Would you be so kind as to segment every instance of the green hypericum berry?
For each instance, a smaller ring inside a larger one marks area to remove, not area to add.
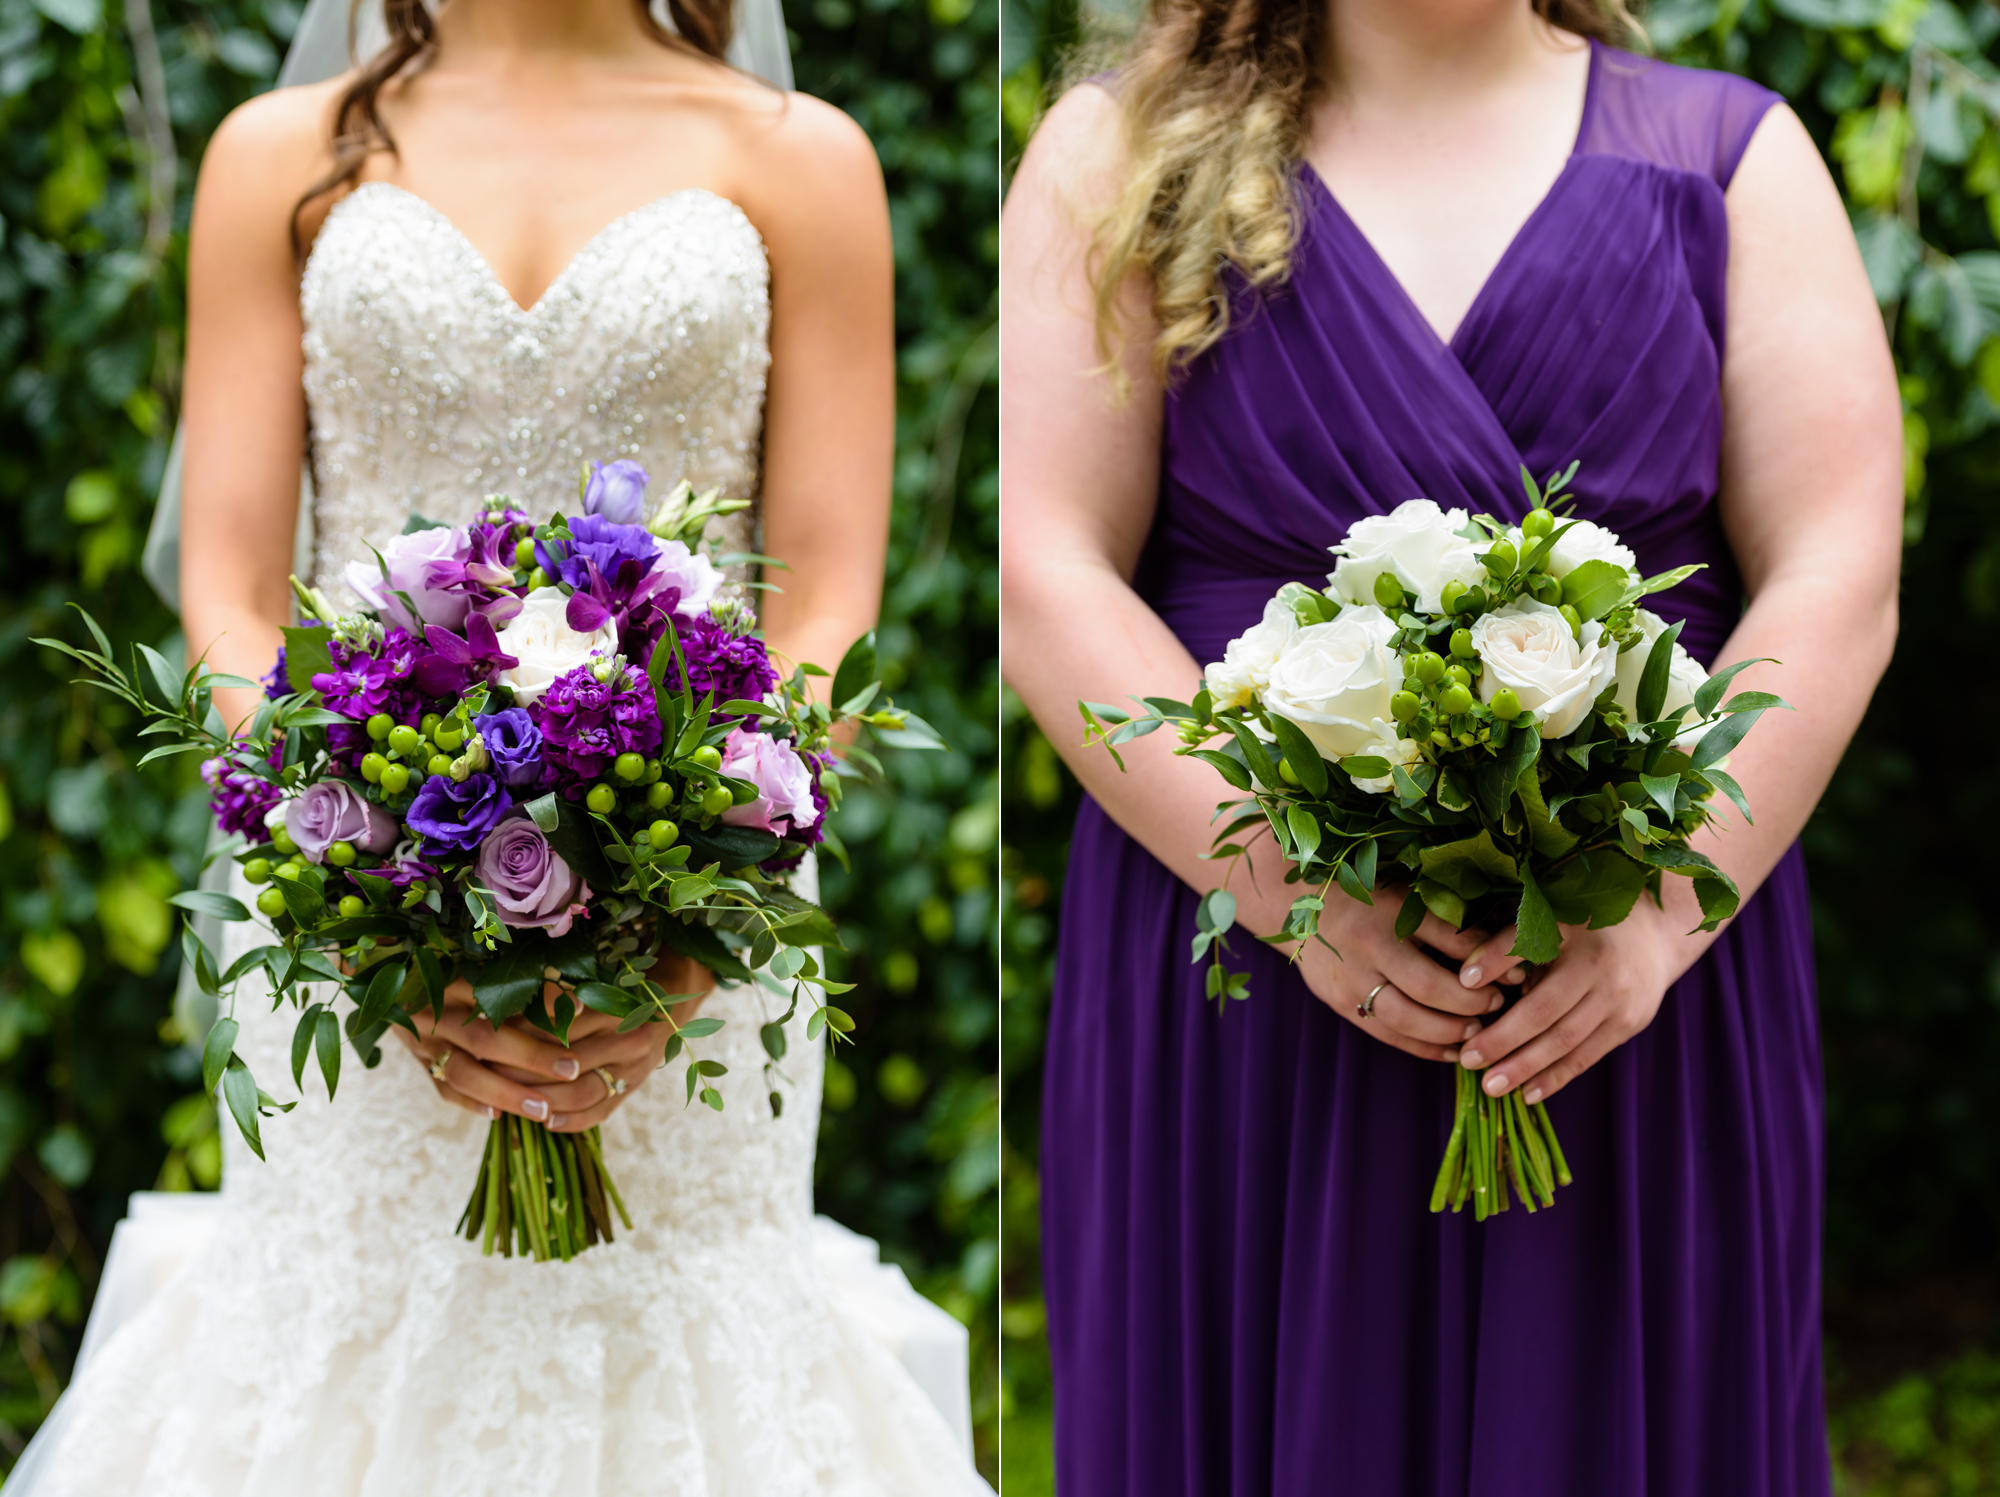
[[[1530,590],[1535,599],[1545,604],[1554,605],[1559,603],[1562,595],[1562,587],[1560,581],[1545,572],[1538,572],[1531,579],[1529,585]]]
[[[650,786],[660,781],[664,773],[664,767],[659,760],[654,759],[647,761],[644,783]]]
[[[706,815],[715,816],[732,807],[735,803],[733,794],[727,786],[718,785],[707,791],[701,799],[701,808]]]
[[[406,757],[415,753],[422,742],[422,737],[416,728],[405,725],[398,725],[391,730],[386,739],[392,751]]]
[[[1551,534],[1555,527],[1554,516],[1546,509],[1537,508],[1529,512],[1523,519],[1520,527],[1524,536],[1532,540],[1538,540]]]
[[[1451,652],[1456,658],[1468,660],[1475,658],[1477,652],[1472,642],[1471,631],[1466,628],[1458,628],[1452,632],[1450,643]]]
[[[441,749],[454,753],[463,746],[468,735],[467,725],[461,720],[456,718],[447,718],[442,721],[433,732],[432,737]]]
[[[1372,590],[1375,601],[1386,610],[1393,612],[1405,606],[1406,595],[1400,582],[1393,574],[1385,572],[1376,577]]]
[[[1471,673],[1463,664],[1453,663],[1447,667],[1446,675],[1448,679],[1460,685],[1469,687],[1471,680]]]
[[[304,865],[294,860],[288,860],[277,867],[274,871],[274,876],[279,879],[294,881],[301,877],[304,871]]]
[[[1505,721],[1511,721],[1519,717],[1523,709],[1516,692],[1510,688],[1503,688],[1495,693],[1489,704],[1491,710],[1495,716]]]
[[[273,866],[269,859],[259,857],[248,860],[243,866],[243,873],[246,880],[253,885],[260,885],[269,882],[273,873]]]
[[[380,784],[383,780],[384,772],[389,768],[389,761],[385,756],[377,752],[371,752],[363,756],[360,767],[361,776],[369,783]]]
[[[1473,698],[1469,690],[1462,684],[1455,683],[1440,694],[1438,701],[1440,710],[1450,716],[1458,716],[1470,711],[1473,704]]]
[[[586,805],[591,812],[601,815],[609,815],[617,806],[617,794],[611,786],[604,784],[593,785],[586,796]]]
[[[296,853],[298,848],[285,826],[281,823],[271,829],[271,842],[274,849],[281,854],[288,855]]]
[[[389,764],[381,773],[380,782],[384,791],[391,796],[400,795],[407,789],[413,774],[408,766],[400,764]]]
[[[527,581],[527,586],[532,591],[552,585],[552,580],[544,569],[538,566],[531,572]]]
[[[256,900],[257,909],[267,916],[275,918],[285,913],[287,908],[283,894],[273,887],[259,894]]]
[[[1452,580],[1446,582],[1441,590],[1441,600],[1444,612],[1449,616],[1457,613],[1459,603],[1465,596],[1468,591],[1467,585],[1460,581]]]
[[[341,840],[330,843],[325,852],[325,861],[330,865],[341,868],[352,866],[357,859],[357,851],[350,841]]]
[[[1562,604],[1559,611],[1561,615],[1569,625],[1573,634],[1580,639],[1582,624],[1582,620],[1576,609],[1571,604]]]
[[[438,729],[444,720],[441,714],[434,712],[426,712],[421,716],[419,727],[421,734],[426,738],[434,738]]]
[[[1296,771],[1289,760],[1280,758],[1277,768],[1280,778],[1290,785],[1299,786],[1301,782]]]
[[[1422,705],[1421,698],[1414,692],[1404,689],[1391,696],[1390,707],[1393,718],[1398,724],[1407,724],[1417,717]]]
[[[387,713],[375,713],[366,720],[366,731],[371,739],[378,742],[388,737],[395,725],[393,719]]]
[[[339,913],[343,918],[352,919],[362,915],[367,909],[366,901],[357,895],[347,895],[339,900],[337,908]]]
[[[650,843],[656,850],[662,850],[672,847],[679,839],[679,829],[672,820],[660,819],[651,823],[647,830]]]
[[[720,751],[714,745],[707,745],[697,749],[690,757],[693,762],[711,771],[717,770],[721,767],[722,757]]]
[[[1519,553],[1513,542],[1504,538],[1495,542],[1484,558],[1485,568],[1496,577],[1503,578],[1511,575],[1518,563]]]
[[[1410,671],[1425,686],[1434,685],[1445,676],[1446,664],[1443,657],[1432,651],[1424,651],[1415,656],[1410,663]]]
[[[628,783],[635,783],[642,779],[645,773],[646,761],[640,753],[628,751],[617,756],[613,765],[613,772],[621,779]]]
[[[656,780],[646,788],[645,805],[652,810],[662,810],[674,802],[675,792],[672,784],[663,780]]]
[[[451,755],[441,752],[431,754],[426,765],[426,773],[431,776],[450,776],[453,761]]]
[[[532,569],[536,566],[534,546],[532,538],[525,538],[517,542],[514,553],[515,565],[517,569]]]

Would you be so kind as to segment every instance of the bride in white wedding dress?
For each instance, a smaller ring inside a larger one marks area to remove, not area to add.
[[[540,518],[574,499],[580,463],[630,457],[650,472],[656,495],[679,479],[760,498],[761,545],[746,518],[711,538],[720,551],[771,550],[793,567],[763,607],[766,639],[787,658],[826,660],[874,620],[884,554],[893,414],[888,232],[879,172],[860,132],[835,110],[752,83],[700,55],[727,38],[694,0],[673,0],[684,45],[660,38],[636,0],[453,0],[436,14],[390,0],[391,36],[422,43],[375,101],[395,147],[336,151],[332,124],[357,79],[266,94],[227,121],[203,165],[191,250],[183,598],[188,637],[222,669],[260,675],[285,620],[299,452],[312,457],[315,583],[341,600],[342,572],[416,513],[456,524],[497,491]],[[822,1049],[792,1034],[780,1117],[763,1102],[756,1025],[771,1015],[757,989],[722,986],[702,1010],[728,1021],[703,1052],[728,1064],[724,1111],[682,1107],[681,1062],[656,1072],[663,1034],[575,1038],[575,1060],[524,1030],[499,1043],[448,1021],[412,1056],[391,1045],[377,1069],[346,1065],[335,1103],[309,1082],[298,1109],[265,1124],[266,1163],[231,1136],[220,1197],[156,1199],[122,1226],[73,1385],[6,1485],[9,1497],[511,1497],[536,1491],[572,1497],[931,1497],[985,1493],[965,1446],[962,1339],[865,1242],[811,1215]],[[452,1233],[495,1107],[597,1121],[635,1229],[567,1264],[488,1258]],[[241,1052],[268,1089],[288,1095],[290,1018],[246,990],[236,1000]],[[602,1063],[631,1085],[617,1098],[592,1073]],[[232,927],[224,962],[257,938]],[[444,1084],[424,1073],[449,1043]]]

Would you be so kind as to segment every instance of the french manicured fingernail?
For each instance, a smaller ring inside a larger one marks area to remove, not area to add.
[[[1538,1087],[1532,1087],[1524,1095],[1524,1100],[1531,1106],[1540,1102],[1543,1096],[1543,1090]]]
[[[482,1104],[479,1109],[481,1116],[488,1121],[492,1121],[497,1119],[498,1114],[496,1109],[490,1105]]]
[[[525,1116],[538,1121],[545,1121],[549,1117],[550,1105],[546,1099],[538,1097],[530,1097],[522,1102],[522,1111]]]
[[[1483,1057],[1478,1050],[1465,1050],[1461,1057],[1461,1064],[1470,1069],[1477,1069],[1483,1062]]]
[[[1476,1021],[1470,1022],[1466,1025],[1461,1037],[1463,1039],[1470,1039],[1480,1031],[1481,1027]]]
[[[1461,977],[1462,984],[1469,988],[1476,988],[1481,985],[1482,969],[1476,965],[1465,968],[1462,972]]]
[[[551,1068],[558,1077],[565,1080],[574,1080],[580,1073],[580,1063],[573,1058],[563,1058],[554,1062]]]
[[[1509,1083],[1505,1073],[1495,1072],[1487,1077],[1483,1083],[1483,1088],[1489,1095],[1498,1096],[1506,1091]]]
[[[551,1130],[560,1130],[567,1126],[567,1118],[562,1115],[551,1116],[546,1125]]]

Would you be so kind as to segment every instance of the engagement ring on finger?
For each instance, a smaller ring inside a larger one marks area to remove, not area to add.
[[[593,1071],[607,1088],[607,1100],[623,1095],[627,1089],[627,1084],[623,1079],[613,1075],[604,1067],[594,1067]]]
[[[438,1056],[429,1068],[430,1077],[435,1081],[444,1082],[446,1073],[453,1052],[448,1048]]]
[[[1376,985],[1356,1008],[1358,1017],[1365,1020],[1372,1017],[1376,1000],[1381,991],[1390,986],[1390,981],[1386,979]]]

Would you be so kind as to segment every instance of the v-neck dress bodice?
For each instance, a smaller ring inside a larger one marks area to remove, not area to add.
[[[1640,1034],[1550,1101],[1577,1178],[1552,1210],[1475,1223],[1427,1210],[1452,1111],[1449,1073],[1390,1048],[1327,1010],[1271,950],[1237,942],[1253,996],[1218,1016],[1187,956],[1196,896],[1087,801],[1072,844],[1050,1034],[1044,1116],[1044,1250],[1056,1391],[1059,1488],[1069,1497],[1825,1497],[1829,1484],[1819,1361],[1818,1270],[1822,1128],[1807,893],[1796,847]],[[1289,280],[1268,297],[1238,296],[1231,332],[1195,364],[1166,401],[1158,508],[1135,585],[1200,662],[1216,660],[1284,581],[1324,582],[1331,546],[1354,521],[1418,496],[1518,520],[1523,463],[1538,476],[1577,461],[1578,514],[1618,530],[1648,573],[1698,561],[1707,569],[1657,600],[1696,655],[1711,659],[1740,615],[1741,585],[1717,512],[1729,180],[1774,95],[1737,77],[1674,68],[1596,45],[1576,149],[1447,342],[1440,339],[1316,175],[1300,173],[1298,241]]]

